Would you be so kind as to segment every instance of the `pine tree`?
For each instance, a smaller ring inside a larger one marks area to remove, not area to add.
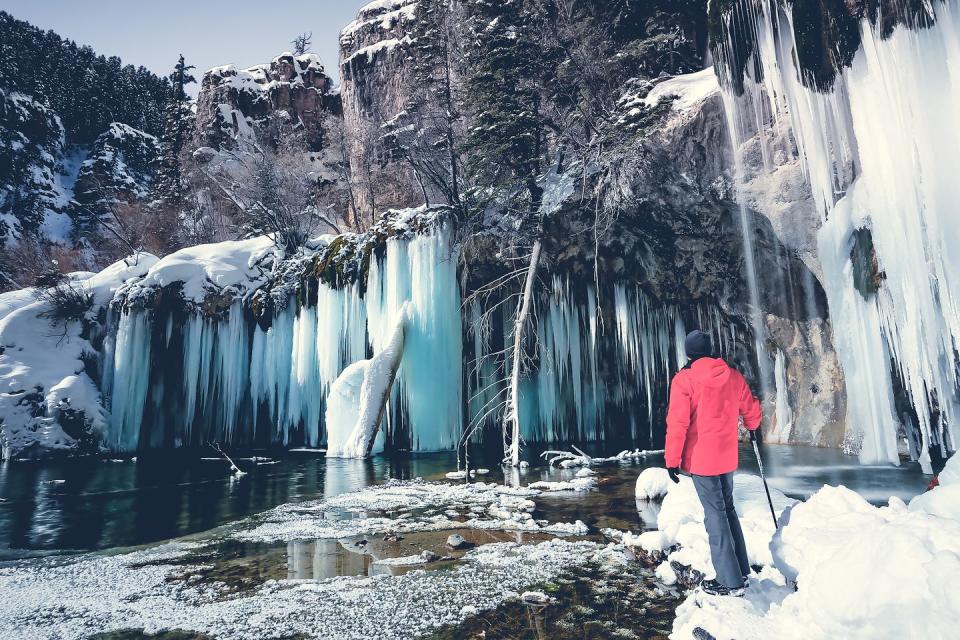
[[[159,206],[178,210],[182,208],[186,202],[187,192],[180,156],[186,142],[192,130],[193,122],[193,114],[190,107],[190,100],[185,90],[186,85],[197,82],[190,72],[194,67],[185,63],[182,53],[173,72],[169,77],[172,87],[172,93],[164,114],[165,123],[163,135],[160,139],[160,155],[159,166],[154,184],[154,199]]]
[[[474,115],[464,146],[466,153],[466,167],[474,184],[493,186],[525,185],[531,211],[538,210],[542,192],[537,182],[545,140],[538,81],[544,66],[530,12],[522,0],[472,0],[467,3],[469,43],[466,47],[467,75],[465,79],[465,98]]]

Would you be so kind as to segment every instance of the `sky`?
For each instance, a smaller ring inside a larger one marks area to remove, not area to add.
[[[50,29],[81,44],[88,44],[99,54],[119,56],[124,64],[142,65],[158,74],[166,75],[171,71],[180,53],[184,54],[188,63],[196,66],[198,84],[204,71],[214,66],[233,64],[241,68],[269,61],[280,53],[291,48],[290,42],[301,32],[313,32],[312,51],[320,55],[329,74],[337,79],[338,33],[369,0],[311,0],[294,2],[281,0],[0,0],[0,9],[45,30]],[[192,94],[196,94],[199,85],[192,85]]]

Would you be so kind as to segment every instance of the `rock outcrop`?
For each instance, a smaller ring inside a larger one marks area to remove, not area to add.
[[[196,135],[198,147],[231,148],[243,143],[254,143],[259,135],[270,135],[268,128],[272,125],[302,129],[312,150],[318,151],[327,146],[325,116],[339,114],[339,98],[333,91],[333,82],[326,72],[318,55],[309,53],[298,55],[285,52],[268,63],[241,70],[231,65],[212,68],[204,75],[197,103]]]
[[[421,203],[420,189],[406,168],[388,158],[382,149],[380,126],[403,110],[409,97],[410,67],[407,50],[411,42],[410,32],[416,16],[416,0],[378,0],[363,7],[355,19],[340,32],[341,99],[343,107],[343,121],[347,137],[346,159],[352,174],[360,184],[354,196],[358,216],[370,218],[374,212],[393,207],[414,206]],[[369,179],[374,166],[381,177],[376,181]],[[393,165],[384,170],[383,164]]]

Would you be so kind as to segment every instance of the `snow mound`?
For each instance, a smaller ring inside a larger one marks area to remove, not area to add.
[[[250,239],[199,245],[182,249],[161,259],[152,266],[144,277],[127,292],[128,299],[135,298],[138,293],[157,287],[163,287],[176,283],[183,283],[182,293],[185,300],[201,303],[209,293],[222,293],[226,290],[241,293],[253,290],[267,282],[271,273],[261,265],[263,260],[274,255],[276,248],[270,236],[260,236]]]
[[[666,557],[665,563],[676,562],[702,572],[707,578],[715,576],[710,556],[708,539],[703,523],[703,510],[690,477],[682,476],[678,485],[668,480],[669,486],[657,519],[658,530],[625,536],[624,543],[651,552],[670,553]],[[768,565],[773,561],[769,548],[769,540],[775,532],[762,482],[758,476],[737,473],[734,477],[734,500],[741,523],[751,564]],[[771,495],[778,515],[797,502],[772,488]],[[669,552],[679,544],[679,549]]]
[[[49,302],[16,292],[2,299],[8,311],[0,320],[0,444],[3,458],[9,459],[31,449],[41,451],[70,449],[76,447],[79,435],[106,430],[108,415],[102,404],[100,391],[85,371],[84,357],[96,350],[81,334],[81,322],[75,321],[53,326],[47,316],[51,309]],[[141,254],[137,257],[119,261],[76,285],[91,297],[92,305],[86,316],[95,317],[97,308],[106,305],[124,282],[144,274],[157,259],[149,254]],[[70,435],[63,429],[63,422],[73,424]]]
[[[960,622],[960,593],[951,587],[960,568],[960,522],[958,518],[956,485],[948,484],[914,499],[908,508],[899,498],[891,498],[887,506],[875,507],[858,494],[842,486],[825,486],[808,500],[791,506],[782,516],[780,529],[769,543],[775,565],[751,576],[745,599],[717,598],[694,593],[679,607],[671,639],[703,637],[694,633],[698,627],[719,640],[731,638],[853,638],[917,638],[932,639],[953,637]],[[795,580],[796,592],[789,583]]]
[[[657,467],[651,467],[642,471],[638,477],[636,483],[635,495],[637,500],[657,500],[665,496],[673,483],[666,469]]]

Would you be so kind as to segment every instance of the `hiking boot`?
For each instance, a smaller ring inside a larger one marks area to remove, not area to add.
[[[735,588],[727,587],[715,580],[706,580],[701,583],[700,588],[706,593],[710,595],[724,596],[743,597],[745,589],[743,586]]]

